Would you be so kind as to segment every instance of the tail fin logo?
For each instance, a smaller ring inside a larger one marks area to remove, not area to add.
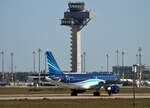
[[[48,66],[50,74],[63,74],[60,69],[52,54],[50,51],[47,51],[46,54],[47,54]]]

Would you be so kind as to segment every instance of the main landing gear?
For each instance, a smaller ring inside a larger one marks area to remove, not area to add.
[[[78,95],[76,91],[75,90],[71,92],[71,96],[77,96]]]
[[[84,93],[86,91],[84,90],[80,90],[72,89],[71,92],[72,90],[71,95],[72,96],[77,96],[79,92],[80,93]]]
[[[72,90],[71,95],[72,96],[77,96],[79,92],[80,93],[84,93],[86,91],[84,90],[80,90],[72,89],[71,92]],[[109,96],[113,95],[112,94],[112,88],[113,87],[110,86],[106,87],[106,90]],[[97,91],[93,92],[93,96],[100,96],[100,89],[96,89],[96,90]]]
[[[100,96],[100,88],[97,88],[95,92],[93,92],[93,96]]]
[[[100,92],[97,91],[93,93],[93,96],[100,96]]]
[[[111,96],[112,92],[111,94],[111,91],[108,91],[108,95]]]

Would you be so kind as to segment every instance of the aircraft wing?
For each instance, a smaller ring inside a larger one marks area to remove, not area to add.
[[[57,81],[54,80],[48,77],[45,77],[45,79],[55,85],[58,85],[63,88],[76,89],[83,89],[83,88],[77,85],[69,84],[68,82],[68,84]]]

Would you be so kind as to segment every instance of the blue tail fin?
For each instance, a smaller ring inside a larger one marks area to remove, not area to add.
[[[47,56],[48,63],[49,73],[52,74],[63,74],[63,71],[62,73],[59,67],[52,54],[51,51],[48,51],[46,52]]]

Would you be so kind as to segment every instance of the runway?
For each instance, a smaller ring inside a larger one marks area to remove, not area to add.
[[[133,98],[133,95],[131,94],[114,94],[111,96],[106,95],[108,94],[103,94],[100,96],[94,96],[91,94],[80,94],[77,96],[70,96],[70,94],[29,94],[31,95],[27,94],[18,94],[14,95],[0,95],[0,100],[18,100],[27,99],[31,100],[46,99],[50,99],[48,100],[55,99],[117,99],[115,98],[119,99],[117,98],[124,99],[128,99]],[[150,98],[150,94],[148,93],[138,93],[137,95],[136,93],[136,98]]]

